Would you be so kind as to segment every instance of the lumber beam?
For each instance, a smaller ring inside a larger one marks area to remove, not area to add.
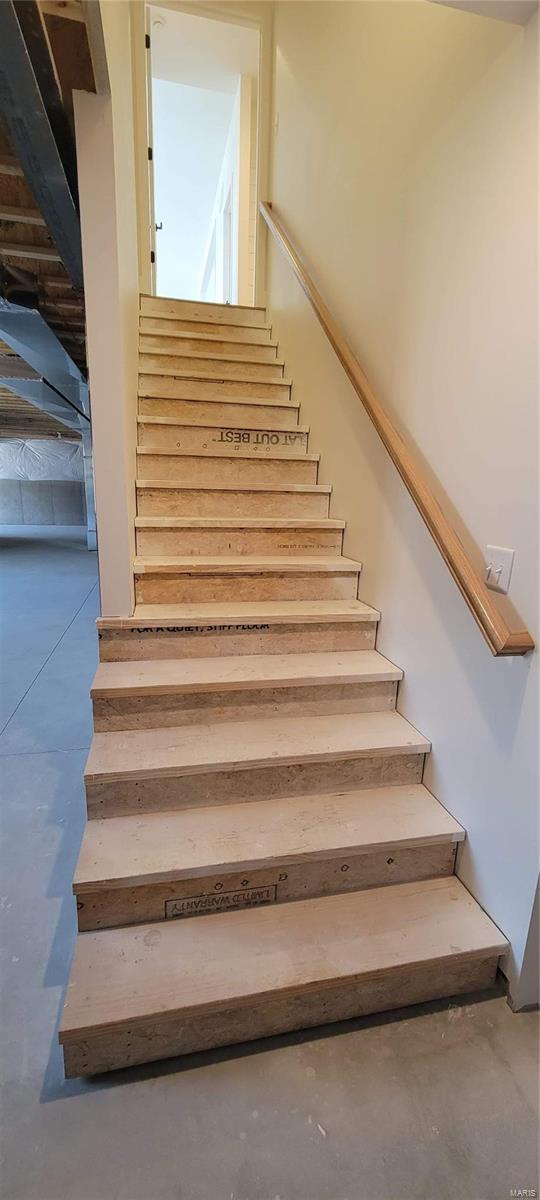
[[[12,257],[27,258],[46,261],[53,261],[62,262],[61,257],[57,250],[53,247],[4,242],[0,242],[0,256],[5,257]]]
[[[7,154],[0,154],[0,175],[4,175],[21,177],[24,175],[21,167],[14,156]]]
[[[17,158],[59,252],[60,257],[75,287],[83,289],[82,257],[79,218],[62,159],[59,152],[13,2],[4,0],[0,5],[0,40],[4,49],[0,61],[0,106],[9,137]]]
[[[0,222],[6,222],[33,225],[45,227],[45,222],[39,211],[39,210],[11,204],[0,205]]]

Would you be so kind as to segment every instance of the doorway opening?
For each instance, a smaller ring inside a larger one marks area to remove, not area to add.
[[[250,305],[254,304],[257,212],[257,140],[259,89],[259,29],[154,5],[147,6],[147,28],[150,44],[147,64],[149,140],[152,149],[149,172],[155,291],[158,295],[213,302]]]

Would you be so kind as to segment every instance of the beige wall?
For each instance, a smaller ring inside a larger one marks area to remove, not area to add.
[[[280,2],[275,9],[275,71],[272,199],[311,266],[315,278],[384,399],[425,456],[480,547],[489,543],[517,549],[511,596],[526,624],[538,636],[537,567],[537,420],[536,189],[538,141],[536,91],[537,20],[522,29],[428,3]],[[512,941],[513,953],[508,968],[516,1003],[529,1003],[532,978],[519,980],[537,878],[537,658],[493,660],[285,261],[273,247],[269,251],[269,306],[305,420],[312,426],[311,448],[323,452],[321,479],[334,484],[332,514],[348,519],[344,552],[364,560],[360,597],[383,611],[378,647],[406,670],[398,706],[435,745],[425,782],[466,827],[469,837],[458,864],[461,877]]]
[[[133,610],[132,560],[134,555],[135,461],[137,397],[138,277],[132,84],[130,54],[130,9],[122,0],[107,0],[101,7],[104,37],[110,81],[110,94],[75,93],[75,112],[83,252],[92,423],[101,604],[102,615],[130,615]]]

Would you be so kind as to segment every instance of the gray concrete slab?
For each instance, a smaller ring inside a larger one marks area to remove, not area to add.
[[[89,689],[97,664],[97,642],[95,634],[95,620],[98,614],[98,588],[94,585],[72,622],[63,634],[0,735],[0,755],[18,753],[33,753],[45,750],[67,750],[88,747],[92,734],[92,715]]]
[[[0,525],[0,732],[4,727],[78,611],[93,589],[97,592],[97,556],[87,550],[85,527],[41,527]],[[92,631],[86,645],[94,645]]]
[[[500,1200],[508,1200],[512,1189],[537,1188],[536,1062],[538,1014],[512,1014],[502,994],[434,1004],[301,1034],[113,1074],[90,1081],[64,1081],[56,1033],[75,932],[71,879],[85,818],[82,778],[86,749],[59,747],[67,716],[61,689],[69,693],[69,706],[83,703],[82,688],[88,688],[96,649],[87,559],[66,539],[58,561],[60,574],[83,574],[61,606],[64,634],[45,667],[41,657],[54,636],[51,621],[33,643],[35,679],[1,757],[3,857],[0,895],[2,1016],[2,1200]],[[59,552],[34,540],[20,576],[21,604],[31,617],[26,575],[43,572],[49,603],[54,603],[54,565],[47,555]],[[85,725],[76,718],[69,730],[79,738]],[[68,682],[70,647],[76,680]],[[48,704],[51,714],[42,720],[39,709]]]

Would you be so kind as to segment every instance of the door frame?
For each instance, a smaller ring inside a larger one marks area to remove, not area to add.
[[[149,101],[151,62],[146,43],[151,4],[130,0],[132,41],[131,52],[132,59],[138,234],[139,279],[141,292],[152,295],[156,288],[155,267],[151,260],[152,252],[155,258],[155,220],[149,173],[148,148],[148,114],[151,109],[151,96]],[[156,6],[197,15],[227,23],[251,26],[259,30],[259,75],[258,79],[256,200],[269,198],[270,140],[272,101],[272,54],[273,20],[272,5],[261,0],[247,0],[233,3],[228,0],[214,0],[213,4],[200,0],[196,4],[183,0],[159,0]],[[255,280],[254,305],[264,305],[266,288],[266,242],[261,222],[257,217],[256,227]]]

